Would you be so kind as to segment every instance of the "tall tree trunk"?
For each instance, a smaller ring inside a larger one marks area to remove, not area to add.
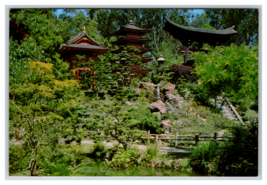
[[[31,164],[31,176],[37,176],[37,172],[36,174],[37,170],[36,159],[34,159],[32,160],[30,166]]]
[[[31,176],[37,176],[37,167],[36,160],[37,150],[37,146],[36,148],[32,148],[32,152],[33,158],[30,162],[30,166]]]

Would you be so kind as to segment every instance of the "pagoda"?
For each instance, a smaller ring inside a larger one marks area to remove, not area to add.
[[[142,57],[143,54],[148,52],[152,50],[148,48],[143,48],[143,45],[151,41],[150,39],[144,38],[142,37],[149,32],[150,32],[150,29],[143,28],[134,24],[134,23],[131,19],[130,22],[119,30],[112,34],[115,36],[120,36],[119,40],[115,42],[112,44],[117,45],[121,47],[117,50],[112,52],[114,54],[118,54],[123,51],[125,47],[129,46],[133,46],[141,51],[140,53],[135,53],[135,55],[139,55],[142,59],[142,63],[146,63],[152,60],[150,59],[152,58],[146,58]],[[153,69],[142,69],[142,67],[137,64],[135,64],[131,66],[130,72],[133,73],[137,74],[137,76],[150,72]]]
[[[102,55],[109,51],[110,49],[99,43],[92,38],[86,33],[85,28],[84,26],[83,28],[83,32],[76,36],[68,42],[66,43],[61,44],[60,48],[58,52],[60,53],[63,60],[67,60],[70,65],[70,69],[73,69],[74,73],[74,79],[79,80],[79,71],[82,70],[86,70],[90,71],[90,66],[81,68],[82,67],[74,67],[74,62],[72,61],[77,61],[77,56],[75,55],[85,55],[85,61],[87,62],[90,58],[95,61],[99,60],[98,59],[98,55]],[[80,81],[78,81],[77,86],[79,86],[79,82]],[[92,89],[92,84],[91,87]]]
[[[204,50],[200,48],[202,47],[203,43],[207,43],[212,46],[214,46],[221,45],[225,43],[229,40],[231,36],[232,36],[238,33],[234,29],[235,26],[222,30],[211,30],[199,28],[189,27],[180,25],[170,20],[166,17],[165,18],[166,22],[164,27],[163,29],[168,32],[175,38],[179,40],[180,40],[184,47],[185,48],[176,48],[180,51],[185,54],[184,63],[186,63],[188,58],[188,54],[191,53],[198,51],[204,51]],[[188,47],[194,42],[198,42],[199,44],[199,49],[195,50]]]

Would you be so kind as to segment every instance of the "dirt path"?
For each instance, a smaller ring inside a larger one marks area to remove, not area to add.
[[[188,149],[179,149],[172,147],[161,146],[159,150],[160,152],[160,153],[164,154],[169,153],[189,153],[192,151]],[[85,139],[81,141],[81,144],[85,146],[87,147],[85,148],[87,148],[93,145],[94,144],[92,140],[87,140]],[[119,143],[116,141],[108,142],[104,141],[103,144],[108,148],[112,148],[114,144]],[[131,146],[136,147],[140,150],[147,150],[147,149],[146,145],[134,144]],[[121,147],[123,147],[121,143],[120,146]]]

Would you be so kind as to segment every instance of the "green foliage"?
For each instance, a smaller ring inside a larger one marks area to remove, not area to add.
[[[216,142],[208,142],[210,143],[204,142],[206,143],[199,143],[197,147],[193,150],[190,156],[190,163],[193,168],[194,169],[199,171],[204,169],[206,164],[213,161],[218,155],[218,150]]]
[[[52,176],[70,176],[73,172],[80,164],[83,157],[80,156],[81,151],[81,147],[79,146],[74,146],[62,145],[55,148],[50,147],[52,146],[48,146],[45,148],[43,148],[38,156],[38,165],[43,171],[41,175]]]
[[[206,29],[204,27],[206,26],[203,26],[209,24],[209,21],[207,15],[204,13],[200,13],[202,14],[197,14],[192,20],[189,24],[191,26],[197,28],[202,28]]]
[[[94,116],[92,120],[90,121],[96,122],[95,126],[100,129],[104,132],[104,135],[100,137],[96,137],[95,140],[98,141],[107,141],[111,139],[115,139],[116,140],[121,144],[122,144],[125,150],[127,149],[130,143],[142,137],[145,132],[141,131],[137,128],[140,123],[141,122],[131,115],[131,109],[127,110],[122,110],[122,106],[119,106],[115,104],[116,105],[107,105],[107,107],[100,107],[99,110],[101,110],[101,114],[97,114],[100,116]]]
[[[188,169],[186,168],[190,167],[190,160],[184,159],[183,159],[180,164],[180,167],[183,169]]]
[[[98,142],[94,144],[91,148],[88,154],[91,157],[95,159],[100,158],[104,158],[106,156],[107,150],[103,144],[102,142]]]
[[[89,65],[90,70],[79,70],[79,83],[82,89],[89,89],[92,85],[92,90],[95,95],[96,93],[96,97],[98,100],[98,96],[100,93],[104,94],[104,92],[108,91],[111,84],[113,85],[111,64],[109,58],[109,53],[106,54],[103,55],[105,56],[98,56],[99,60],[95,61],[91,59],[90,58],[87,62],[85,59],[85,55],[81,56],[77,55],[78,60],[77,61],[73,61],[74,65],[73,64],[74,68],[88,68]]]
[[[146,163],[147,163],[157,158],[158,157],[158,153],[159,151],[156,144],[149,144],[151,145],[147,145],[147,151],[145,155],[142,159],[143,162]]]
[[[29,164],[30,157],[29,153],[30,153],[29,149],[30,151],[29,147],[25,146],[25,144],[22,144],[18,145],[10,145],[9,148],[9,173],[11,174],[17,171],[22,171],[22,170],[27,168]]]
[[[76,125],[78,121],[77,116],[75,113],[77,106],[79,103],[79,98],[83,97],[76,87],[76,82],[73,80],[68,80],[60,81],[55,79],[55,75],[53,73],[53,64],[47,64],[39,62],[30,62],[28,65],[28,75],[24,77],[24,83],[16,84],[10,84],[10,96],[11,96],[9,112],[10,116],[10,120],[13,124],[11,129],[17,129],[22,135],[23,140],[26,141],[31,152],[30,156],[32,160],[28,162],[35,164],[36,158],[38,154],[39,148],[42,148],[48,145],[54,147],[58,145],[60,139],[68,135],[72,135],[75,137],[79,137],[79,132],[84,133]],[[37,171],[33,170],[37,167],[31,166],[31,174],[35,176]]]
[[[206,94],[207,98],[211,98],[212,97],[216,99],[217,96],[224,96],[229,97],[231,102],[235,102],[243,105],[248,108],[253,100],[257,105],[258,93],[258,52],[253,49],[248,47],[244,45],[238,46],[232,44],[231,46],[227,47],[215,47],[214,49],[210,48],[208,53],[194,53],[190,56],[195,60],[195,73],[198,77],[201,83],[198,88],[201,89],[203,94]]]
[[[230,141],[231,142],[226,143],[225,149],[222,156],[218,161],[218,170],[226,175],[237,176],[258,176],[258,136],[256,132],[258,132],[258,125],[252,124],[245,126],[236,126],[231,129],[231,131],[234,136]]]
[[[158,116],[152,113],[151,112],[151,111],[142,105],[138,104],[137,103],[137,108],[132,109],[128,112],[130,112],[130,116],[134,119],[138,120],[144,127],[148,128],[152,128],[157,129],[160,125],[160,121],[161,121],[158,117]]]
[[[258,44],[259,26],[259,10],[257,9],[205,9],[205,14],[206,14],[210,21],[210,25],[216,29],[225,29],[235,25],[235,29],[238,33],[232,37],[231,38],[228,42],[228,44],[233,43],[237,44],[238,45],[245,43],[247,45],[255,44],[256,45]]]
[[[108,165],[114,168],[124,168],[135,165],[139,165],[141,164],[141,160],[138,160],[141,154],[141,151],[136,147],[131,147],[133,148],[128,148],[125,150],[120,151],[115,154],[111,161],[106,161]]]
[[[258,117],[258,113],[256,111],[249,109],[245,112],[245,114],[242,118],[245,120],[249,120],[249,119],[254,117]]]

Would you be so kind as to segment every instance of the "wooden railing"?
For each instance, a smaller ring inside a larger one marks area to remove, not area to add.
[[[145,137],[141,137],[141,139],[145,139],[149,140],[147,142],[149,145],[151,139],[152,140],[156,140],[156,143],[159,148],[160,142],[160,140],[175,140],[175,148],[177,145],[179,140],[180,141],[194,141],[196,146],[197,146],[199,142],[206,141],[209,139],[213,141],[226,142],[228,142],[230,138],[233,138],[233,136],[222,136],[218,137],[216,132],[213,136],[201,136],[198,134],[193,135],[195,136],[189,135],[178,135],[178,133],[177,131],[175,135],[165,134],[150,134],[150,130]]]
[[[233,112],[235,117],[237,117],[240,122],[244,125],[245,124],[242,119],[238,112],[236,110],[234,106],[229,102],[228,98],[226,98],[224,99],[227,104],[228,104],[230,108]]]

